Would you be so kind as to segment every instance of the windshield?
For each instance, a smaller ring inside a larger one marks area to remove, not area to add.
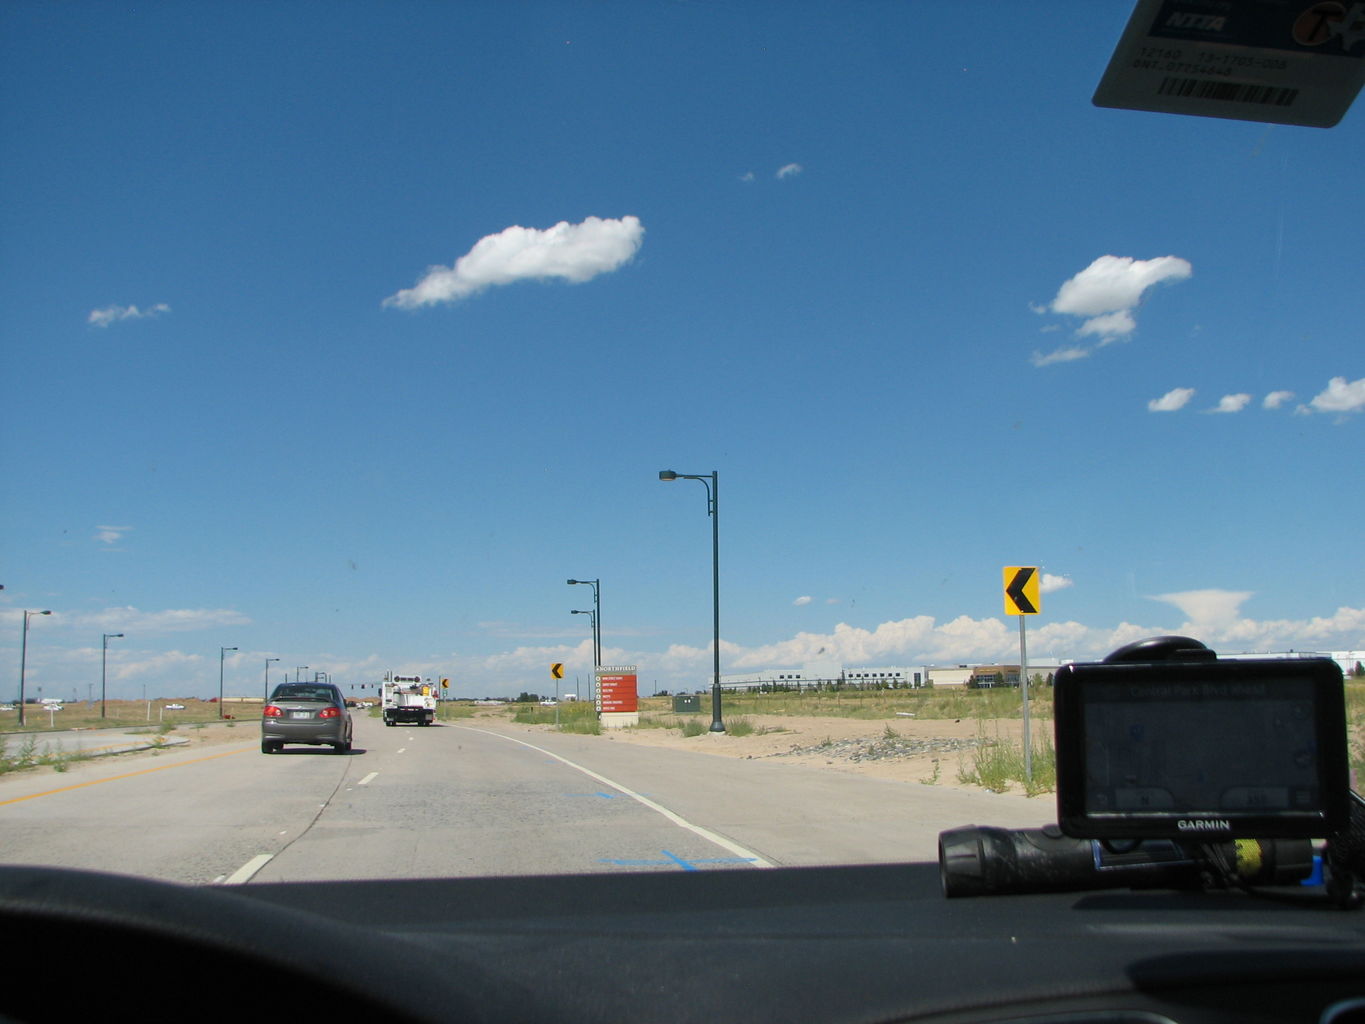
[[[7,862],[108,869],[190,883],[697,870],[934,860],[937,832],[968,822],[1024,828],[1055,820],[1050,681],[1059,668],[1152,635],[1187,634],[1223,655],[1320,653],[1365,676],[1360,464],[1365,445],[1360,104],[1331,130],[1103,108],[1090,101],[1133,9],[1123,0],[1059,5],[898,3],[6,4],[0,15],[0,294],[5,334],[0,825]],[[335,686],[351,710],[262,716],[267,696],[331,698]],[[1354,765],[1362,764],[1362,683],[1348,683]]]

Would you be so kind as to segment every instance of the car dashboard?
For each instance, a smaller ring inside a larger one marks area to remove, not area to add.
[[[259,884],[235,888],[189,887],[96,873],[17,867],[0,868],[0,922],[13,940],[7,962],[25,978],[79,956],[82,985],[7,986],[0,1012],[8,1020],[32,1020],[98,1010],[132,978],[154,973],[156,1006],[187,1006],[216,992],[264,999],[276,1009],[419,1021],[869,1021],[1154,1024],[1289,1022],[1353,1024],[1365,1019],[1365,916],[1289,893],[1266,899],[1235,892],[1109,891],[946,900],[940,890],[937,864],[595,875]]]

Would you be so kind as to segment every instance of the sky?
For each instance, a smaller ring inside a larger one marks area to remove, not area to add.
[[[13,3],[0,8],[0,390],[6,416],[0,436],[0,692],[16,691],[28,611],[26,687],[57,697],[204,696],[248,692],[302,670],[351,687],[397,670],[449,677],[459,697],[554,692],[549,665],[565,663],[564,691],[587,688],[592,590],[566,579],[600,579],[604,663],[636,665],[642,690],[703,688],[711,680],[712,536],[704,485],[658,473],[717,474],[722,672],[1017,660],[1018,620],[1003,613],[1002,567],[1038,566],[1043,610],[1027,622],[1030,659],[1093,658],[1148,634],[1185,632],[1224,652],[1365,649],[1365,552],[1361,523],[1365,428],[1362,104],[1329,130],[1099,108],[1090,99],[1132,9],[1127,0],[945,8],[924,2],[307,3]]]

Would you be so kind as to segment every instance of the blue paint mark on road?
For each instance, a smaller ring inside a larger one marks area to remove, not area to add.
[[[700,870],[702,865],[713,865],[753,863],[755,859],[742,857],[718,858],[703,858],[685,859],[667,850],[661,850],[665,859],[658,860],[648,859],[624,859],[602,858],[599,862],[623,867],[634,866],[642,867],[651,866],[666,867],[675,866],[687,871]]]

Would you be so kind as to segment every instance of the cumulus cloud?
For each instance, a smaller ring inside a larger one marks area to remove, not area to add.
[[[1272,410],[1280,408],[1287,403],[1295,398],[1295,392],[1284,390],[1277,390],[1266,395],[1262,403],[1263,408]]]
[[[1217,406],[1208,411],[1219,414],[1240,412],[1251,402],[1252,396],[1246,393],[1227,394],[1221,398]]]
[[[583,283],[603,273],[613,272],[632,259],[642,244],[644,229],[638,217],[628,216],[618,219],[586,218],[580,225],[561,222],[546,230],[514,226],[479,240],[468,253],[458,259],[452,267],[433,266],[413,288],[402,290],[384,300],[383,306],[410,309],[459,301],[491,287],[527,280],[559,279],[571,283]]]
[[[1174,605],[1186,616],[1187,624],[1202,632],[1224,630],[1238,618],[1241,606],[1254,592],[1213,589],[1204,589],[1158,595],[1154,595],[1153,599]]]
[[[113,305],[91,311],[87,318],[87,323],[95,327],[106,328],[113,323],[124,320],[154,318],[171,311],[170,305],[159,303],[146,310],[141,310],[136,305],[122,306]]]
[[[793,601],[793,605],[799,607],[809,605],[813,599],[811,596],[800,596]]]
[[[1040,583],[1040,592],[1045,594],[1068,588],[1075,584],[1069,576],[1042,573]]]
[[[133,527],[127,526],[101,525],[96,527],[95,539],[108,546],[115,544],[120,541],[127,532],[131,531]]]
[[[1137,326],[1134,311],[1141,303],[1148,289],[1159,283],[1183,280],[1192,275],[1190,262],[1175,256],[1165,256],[1147,260],[1105,254],[1062,284],[1053,300],[1045,307],[1033,305],[1034,311],[1055,313],[1082,318],[1083,322],[1076,331],[1078,337],[1097,339],[1097,348],[1132,335]],[[1048,356],[1032,355],[1033,366],[1043,366],[1077,359],[1089,354],[1086,349],[1074,347],[1060,349]]]
[[[1174,388],[1158,399],[1151,400],[1146,404],[1150,412],[1165,412],[1176,411],[1183,408],[1193,397],[1195,393],[1195,388]]]
[[[776,178],[780,180],[799,175],[804,170],[803,166],[798,163],[793,162],[785,165],[778,169],[776,173]]]
[[[1309,404],[1315,411],[1329,413],[1353,413],[1365,410],[1365,377],[1349,383],[1345,377],[1332,377],[1327,388],[1312,399]]]

